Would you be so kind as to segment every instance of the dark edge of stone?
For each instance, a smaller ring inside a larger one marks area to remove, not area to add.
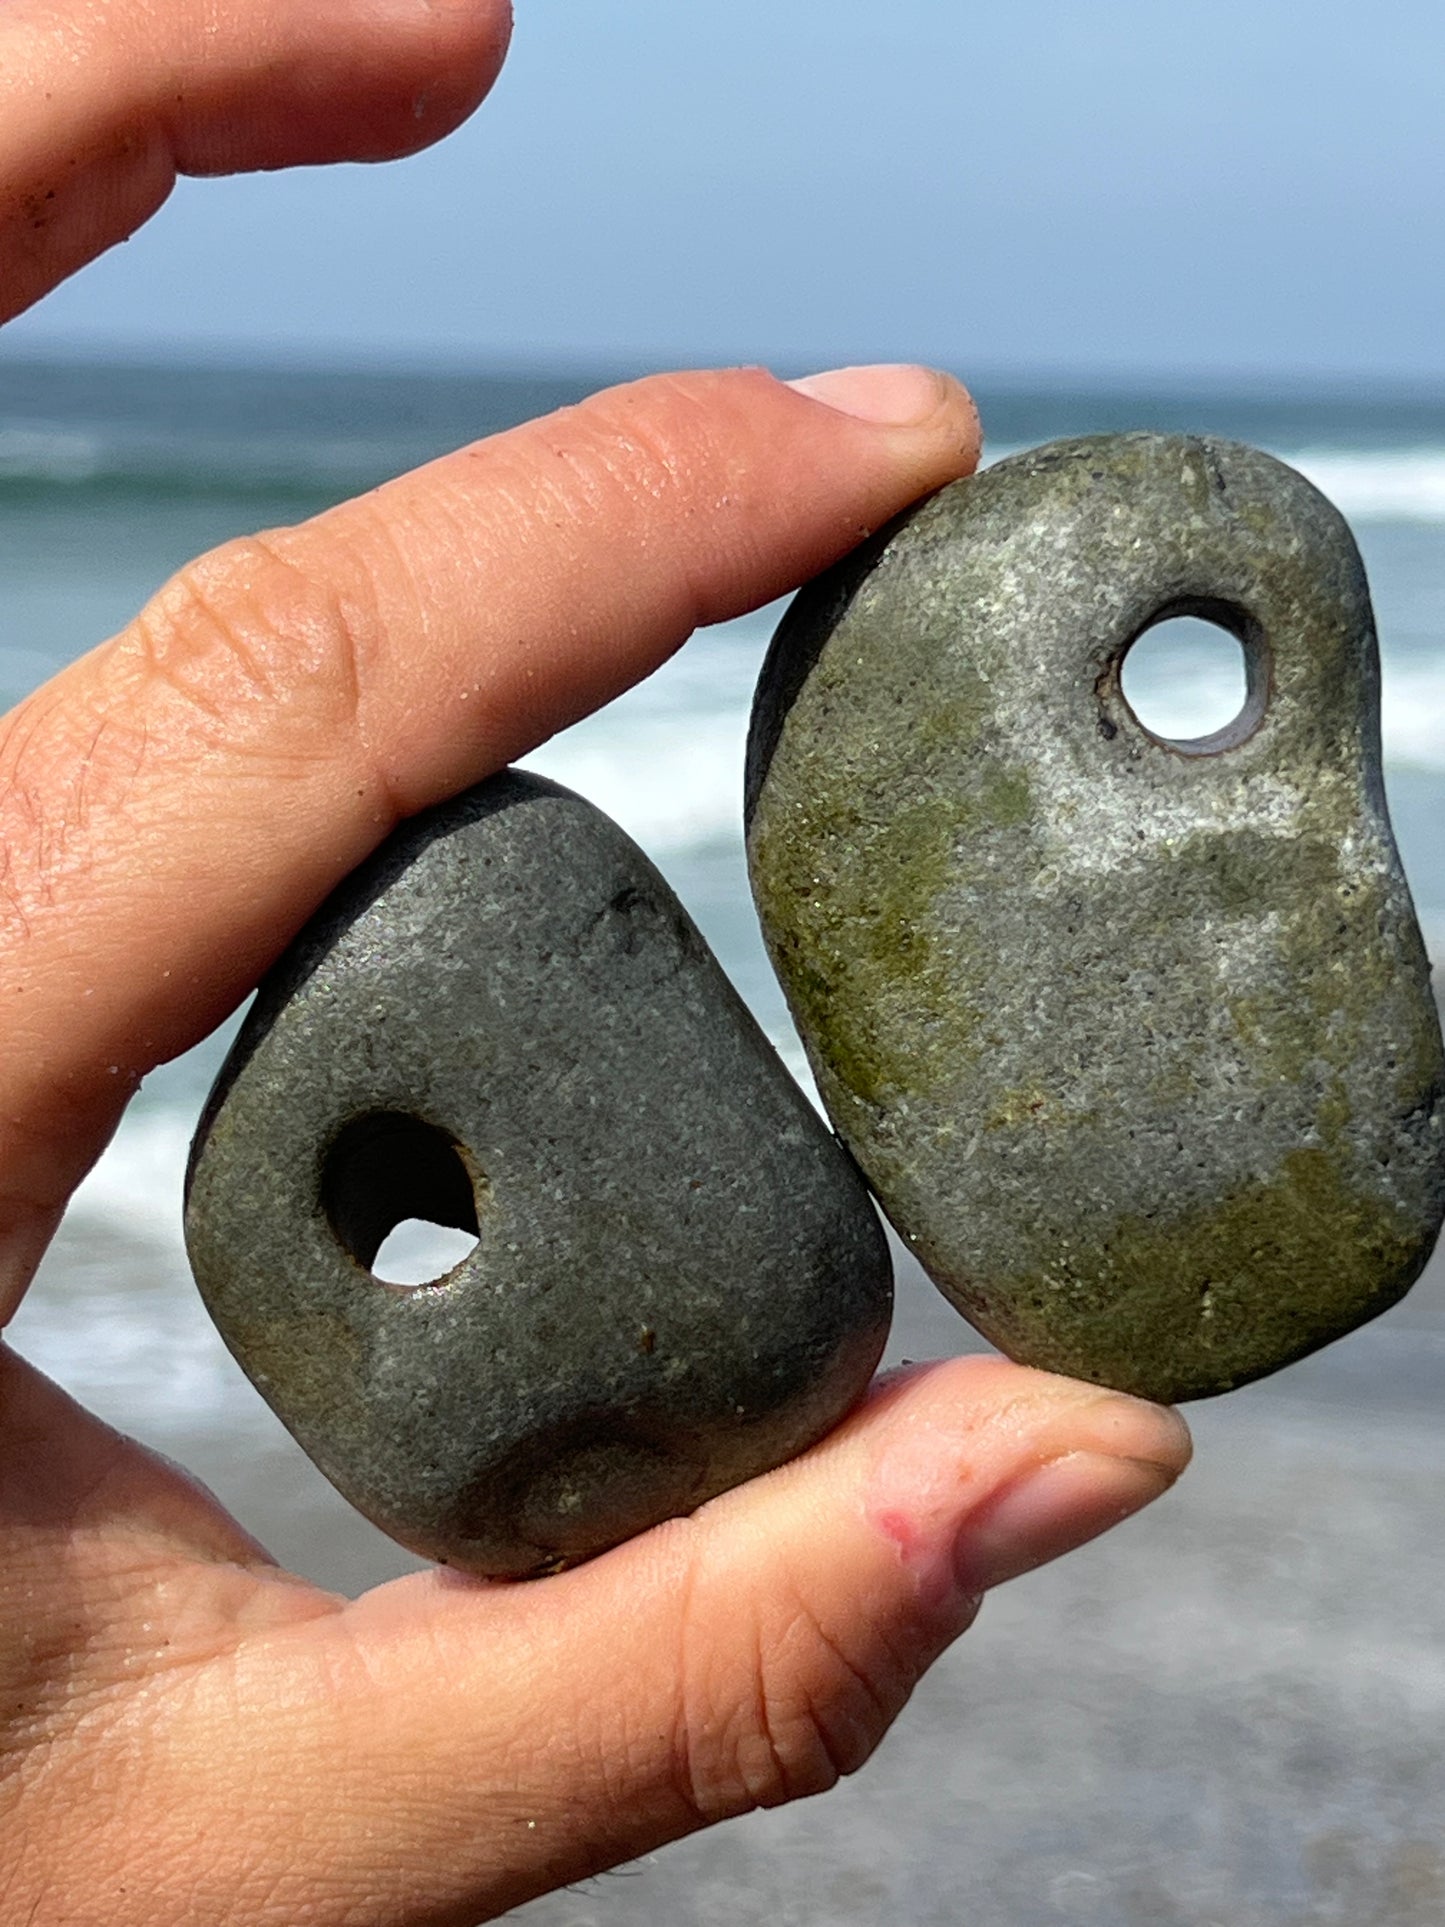
[[[529,772],[506,767],[469,788],[404,820],[312,911],[260,982],[243,1027],[205,1101],[192,1140],[184,1177],[183,1208],[189,1201],[195,1169],[215,1119],[232,1086],[270,1030],[273,1021],[330,954],[340,934],[356,922],[405,870],[411,869],[421,851],[437,837],[451,832],[461,820],[475,822],[544,796],[586,801],[565,786]],[[405,835],[405,850],[393,846],[400,831]],[[319,934],[308,936],[301,933],[313,929]]]
[[[919,500],[798,591],[782,618],[769,644],[756,686],[747,739],[744,784],[744,830],[750,831],[757,801],[790,710],[828,641],[857,593],[882,558],[889,544],[933,498],[932,494]]]

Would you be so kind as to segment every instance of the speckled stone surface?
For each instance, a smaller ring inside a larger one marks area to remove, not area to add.
[[[510,771],[402,828],[324,907],[266,981],[208,1104],[192,1155],[185,1226],[195,1276],[229,1347],[306,1451],[356,1506],[412,1550],[481,1573],[522,1575],[578,1560],[788,1458],[829,1428],[863,1391],[886,1337],[892,1278],[883,1232],[855,1168],[786,1073],[663,879],[617,827],[582,799],[530,775]],[[440,1282],[413,1290],[381,1283],[369,1268],[387,1231],[411,1216],[479,1233],[477,1248]]]
[[[1377,653],[1366,579],[1345,522],[1301,476],[1261,452],[1212,440],[1144,434],[1064,442],[1014,458],[940,493],[801,594],[778,631],[759,686],[748,757],[749,856],[764,930],[831,1115],[894,1222],[942,1289],[987,1336],[1016,1358],[1165,1400],[1219,1393],[1307,1353],[1389,1306],[1418,1275],[1445,1212],[1442,1045],[1423,946],[1388,824],[1379,770]],[[1132,642],[1157,621],[1185,612],[1218,621],[1243,643],[1250,695],[1231,728],[1192,745],[1162,741],[1139,724],[1122,693],[1119,668]]]

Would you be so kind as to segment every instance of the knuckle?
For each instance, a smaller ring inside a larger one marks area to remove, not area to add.
[[[250,722],[271,756],[301,747],[329,747],[338,731],[355,727],[359,703],[360,627],[357,616],[332,586],[291,561],[270,539],[254,537],[231,541],[178,571],[133,623],[118,645],[150,703],[179,701],[188,727],[222,739],[229,754],[246,747]]]
[[[867,1654],[855,1655],[844,1638],[832,1634],[805,1602],[770,1602],[750,1641],[731,1640],[725,1656],[698,1637],[687,1642],[696,1659],[681,1668],[675,1745],[676,1785],[695,1815],[704,1823],[826,1792],[868,1760],[906,1699],[914,1680],[876,1640]]]

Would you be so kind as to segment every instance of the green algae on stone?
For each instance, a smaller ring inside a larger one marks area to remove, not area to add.
[[[1199,1397],[1244,1383],[1326,1343],[1395,1302],[1424,1265],[1445,1213],[1445,1061],[1423,945],[1390,832],[1379,767],[1377,650],[1364,570],[1343,520],[1303,478],[1263,453],[1208,439],[1143,434],[1065,442],[1009,460],[923,503],[801,594],[780,626],[760,682],[748,752],[748,858],[764,931],[830,1114],[894,1223],[957,1306],[1011,1356],[1159,1398]],[[1239,637],[1248,692],[1237,721],[1209,739],[1167,742],[1141,724],[1122,692],[1121,663],[1141,633],[1177,613],[1207,617]]]

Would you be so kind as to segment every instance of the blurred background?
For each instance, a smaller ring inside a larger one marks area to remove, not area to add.
[[[151,227],[0,334],[0,698],[9,703],[122,623],[187,556],[232,534],[298,518],[417,461],[631,373],[702,362],[762,361],[787,374],[844,361],[924,357],[956,370],[980,396],[991,458],[1060,434],[1145,426],[1213,431],[1261,443],[1302,466],[1350,516],[1370,568],[1382,630],[1387,778],[1398,834],[1434,955],[1445,930],[1445,17],[1419,0],[1375,4],[1022,0],[985,12],[944,0],[587,4],[522,0],[511,62],[474,124],[410,163],[183,185]],[[539,1927],[695,1921],[749,1927],[900,1921],[910,1927],[1436,1927],[1445,1915],[1445,1605],[1439,1528],[1445,1347],[1438,1267],[1399,1309],[1321,1357],[1195,1414],[1200,1460],[1175,1495],[1110,1539],[997,1595],[862,1776],[821,1802],[748,1819],[521,1914]],[[224,1036],[153,1076],[75,1206],[13,1333],[17,1346],[115,1421],[194,1466],[286,1563],[353,1590],[409,1564],[325,1488],[238,1374],[195,1301],[178,1235],[183,1155]],[[699,637],[653,681],[530,759],[612,811],[661,862],[789,1063],[807,1075],[755,932],[740,851],[739,797],[747,702],[776,609]],[[1198,734],[1228,719],[1242,696],[1237,649],[1215,630],[1169,626],[1134,665],[1131,698],[1161,734]],[[904,1262],[893,1357],[978,1344]]]

